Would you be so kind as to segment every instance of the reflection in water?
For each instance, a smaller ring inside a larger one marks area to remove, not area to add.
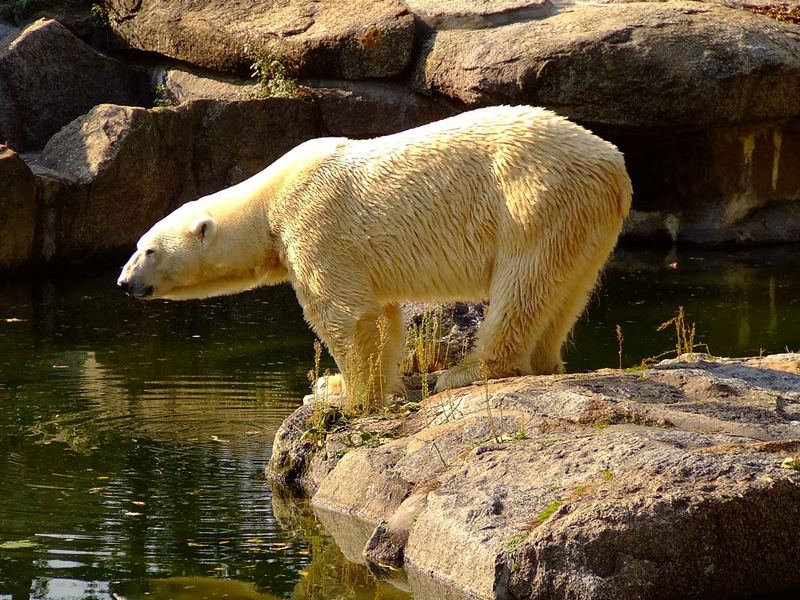
[[[346,560],[360,561],[356,528],[344,525],[342,551],[333,543],[307,505],[275,494],[258,475],[268,459],[274,432],[307,389],[306,372],[313,362],[312,339],[289,287],[270,288],[236,297],[189,303],[139,303],[113,290],[114,272],[97,277],[0,286],[0,598],[27,599],[84,598],[217,598],[408,598],[404,580],[377,582],[365,567]],[[566,357],[570,370],[617,366],[616,324],[623,326],[625,366],[673,347],[669,334],[655,333],[655,325],[672,317],[679,304],[697,324],[698,338],[719,355],[738,355],[800,347],[800,286],[798,253],[781,249],[772,253],[726,255],[677,252],[668,258],[634,249],[619,253],[576,331]]]

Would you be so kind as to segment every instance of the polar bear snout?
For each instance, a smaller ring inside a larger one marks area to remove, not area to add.
[[[146,282],[143,271],[145,270],[145,257],[150,255],[150,252],[137,251],[124,266],[117,281],[117,286],[128,295],[137,298],[144,299],[153,296],[154,292],[154,286]]]
[[[123,292],[130,296],[142,299],[145,299],[152,296],[154,292],[154,286],[145,285],[132,279],[127,279],[122,275],[117,281],[117,285]]]

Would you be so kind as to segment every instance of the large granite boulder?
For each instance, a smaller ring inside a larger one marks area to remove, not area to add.
[[[355,7],[347,0],[312,1],[246,0],[109,0],[107,4],[113,28],[123,45],[159,54],[218,71],[248,71],[251,60],[245,50],[245,45],[258,46],[282,56],[296,67],[301,75],[351,79],[394,76],[403,71],[409,63],[414,43],[414,22],[404,5],[397,0],[382,0],[360,3]]]
[[[456,111],[423,95],[416,93],[401,83],[365,81],[348,82],[325,80],[311,80],[306,90],[317,106],[324,135],[358,138],[370,138],[394,133],[426,124],[453,115]]]
[[[343,535],[351,554],[376,566],[405,566],[416,598],[462,597],[432,589],[431,580],[457,587],[469,598],[675,599],[747,596],[800,589],[800,573],[796,568],[800,537],[794,534],[800,514],[800,356],[791,354],[749,359],[712,359],[706,355],[687,355],[635,372],[614,371],[502,380],[437,394],[417,406],[401,405],[379,416],[320,421],[321,407],[303,406],[278,432],[268,474],[304,483],[334,535]],[[348,527],[330,518],[331,511],[353,523]]]
[[[233,102],[193,101],[177,107],[148,109],[113,105],[100,105],[64,128],[50,140],[40,155],[31,161],[46,190],[43,200],[43,227],[40,250],[45,261],[82,260],[128,249],[153,223],[184,202],[237,183],[261,170],[291,148],[317,134],[313,107],[299,100],[263,99]]]
[[[252,79],[245,79],[229,76],[201,73],[181,67],[157,68],[154,74],[154,78],[157,82],[159,92],[167,97],[158,99],[165,103],[179,104],[193,100],[202,99],[210,99],[227,101],[252,99],[261,96],[260,84]]]
[[[37,196],[35,178],[20,156],[8,147],[0,144],[0,271],[9,270],[26,265],[32,259],[36,222],[36,202]]]
[[[504,103],[526,103],[546,106],[583,123],[671,132],[680,129],[692,130],[800,115],[800,97],[796,92],[800,79],[800,28],[740,10],[693,2],[672,2],[569,6],[552,16],[490,29],[437,31],[417,61],[417,83],[421,89],[442,95],[469,106]]]
[[[97,52],[55,20],[38,20],[14,36],[7,33],[0,41],[0,139],[17,150],[41,149],[53,133],[97,104],[105,102],[140,105],[148,100],[149,90],[145,76],[118,61]]]

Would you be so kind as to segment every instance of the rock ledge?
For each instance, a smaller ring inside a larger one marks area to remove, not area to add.
[[[684,598],[739,597],[800,589],[796,558],[800,553],[800,471],[794,469],[800,452],[800,354],[786,354],[747,359],[713,359],[705,355],[689,355],[646,369],[498,380],[441,394],[382,414],[348,421],[333,415],[315,428],[310,421],[325,407],[303,406],[290,416],[277,434],[268,476],[305,486],[322,519],[349,555],[380,568],[404,565],[416,598],[441,597],[442,591],[430,592],[432,581],[460,590],[447,597],[507,598]]]

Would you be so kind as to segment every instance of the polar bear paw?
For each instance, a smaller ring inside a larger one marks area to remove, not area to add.
[[[467,363],[452,367],[440,374],[437,380],[434,391],[436,393],[450,389],[467,386],[481,379],[480,365],[474,363]]]
[[[341,374],[319,377],[312,387],[312,393],[305,396],[303,400],[303,404],[308,404],[318,401],[322,401],[329,404],[343,404],[343,400],[346,396],[344,383]]]

